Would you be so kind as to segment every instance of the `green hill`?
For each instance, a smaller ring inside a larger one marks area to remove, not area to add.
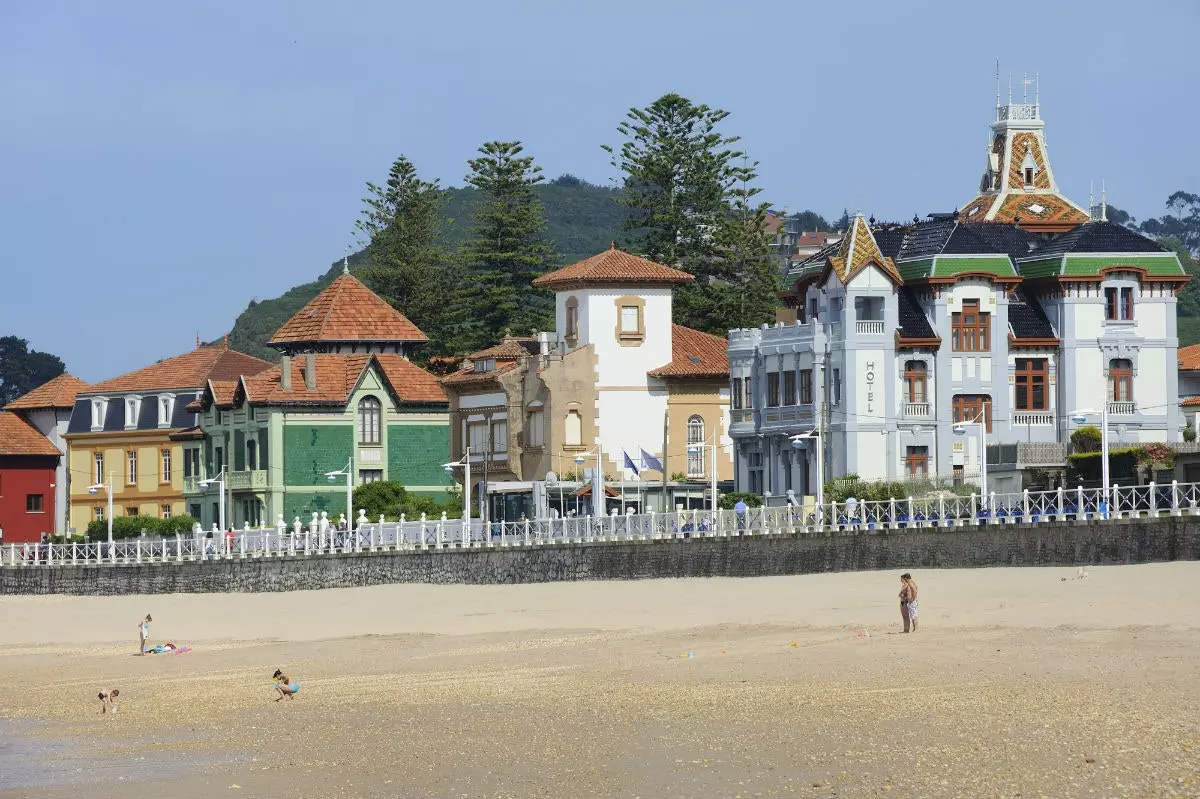
[[[622,239],[621,227],[627,211],[617,203],[620,190],[591,184],[569,175],[564,175],[536,188],[545,208],[548,236],[557,255],[556,265],[567,265],[591,256],[609,247],[612,241]],[[254,301],[238,316],[229,335],[229,344],[236,349],[273,362],[278,354],[264,344],[287,319],[311,300],[340,273],[342,263],[340,258],[316,281],[299,285],[272,299]],[[446,233],[447,244],[453,248],[467,240],[470,234],[471,208],[477,193],[472,187],[447,189],[446,213],[450,220]],[[361,253],[354,253],[349,260],[352,272],[361,262]]]

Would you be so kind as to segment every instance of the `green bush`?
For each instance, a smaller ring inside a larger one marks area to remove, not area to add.
[[[353,493],[352,500],[356,517],[359,509],[366,511],[367,519],[376,520],[381,514],[391,521],[397,519],[403,514],[408,519],[420,518],[422,512],[431,517],[440,517],[444,511],[448,518],[462,518],[462,498],[461,491],[452,491],[450,497],[444,503],[439,503],[430,496],[411,494],[401,483],[394,481],[379,481],[357,487]]]
[[[1093,482],[1102,480],[1102,458],[1099,452],[1072,453],[1068,458],[1066,477],[1067,485],[1073,485],[1086,481]],[[1119,483],[1136,479],[1138,462],[1143,453],[1140,447],[1109,450],[1109,465],[1110,483]]]
[[[1102,447],[1102,434],[1099,428],[1093,425],[1078,427],[1071,435],[1070,439],[1073,450],[1077,453],[1086,453],[1099,452]]]
[[[177,534],[190,534],[197,521],[189,515],[177,515],[164,520],[149,516],[114,516],[113,521],[113,540],[133,538],[143,535],[169,537]],[[86,527],[86,534],[93,541],[107,539],[107,522],[103,520],[94,520]]]
[[[739,500],[744,501],[747,506],[752,508],[761,507],[763,503],[761,498],[755,494],[744,492],[735,492],[722,495],[718,501],[718,508],[727,510],[733,509]]]
[[[1191,443],[1196,441],[1197,435],[1192,419],[1189,418],[1186,423],[1183,433],[1183,440],[1186,442]]]

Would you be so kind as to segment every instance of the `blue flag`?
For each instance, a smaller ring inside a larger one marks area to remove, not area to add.
[[[661,472],[665,471],[663,465],[660,459],[648,453],[644,449],[640,449],[641,455],[642,468],[651,469]]]
[[[623,451],[624,461],[624,468],[632,470],[636,477],[641,475],[638,468],[627,453]]]

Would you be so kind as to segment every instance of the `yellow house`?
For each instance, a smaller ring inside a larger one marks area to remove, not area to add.
[[[199,509],[186,506],[183,495],[184,477],[200,474],[198,463],[189,463],[184,456],[182,442],[202,437],[194,403],[209,380],[229,380],[243,374],[258,374],[272,364],[221,345],[205,346],[136,371],[93,385],[78,394],[65,438],[67,444],[69,499],[69,528],[80,535],[92,520],[104,519],[110,489],[114,516],[151,516],[159,518],[187,514],[199,518]]]

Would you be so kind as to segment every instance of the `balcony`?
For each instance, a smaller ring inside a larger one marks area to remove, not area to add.
[[[1068,453],[1067,444],[1055,442],[1021,442],[1013,444],[987,444],[987,456],[989,466],[1011,466],[1015,468],[1060,467],[1064,464]]]
[[[753,423],[754,419],[754,410],[749,408],[744,409],[734,409],[730,411],[730,415],[731,423]]]
[[[259,490],[266,489],[268,485],[268,476],[266,470],[255,470],[251,471],[236,471],[228,473],[226,478],[228,490]]]
[[[884,335],[884,326],[885,324],[883,320],[856,320],[856,333],[861,336],[880,336]]]
[[[1019,411],[1014,413],[1013,422],[1015,426],[1053,426],[1054,422],[1054,418],[1053,414],[1046,412],[1027,412]]]
[[[931,415],[931,404],[928,402],[905,402],[902,407],[902,413],[904,418],[911,418],[928,419]]]
[[[207,490],[198,485],[202,478],[194,476],[185,476],[183,479],[183,494],[191,494],[202,493]]]
[[[1108,413],[1111,415],[1134,415],[1136,412],[1136,404],[1132,401],[1128,402],[1109,402],[1108,407]]]

